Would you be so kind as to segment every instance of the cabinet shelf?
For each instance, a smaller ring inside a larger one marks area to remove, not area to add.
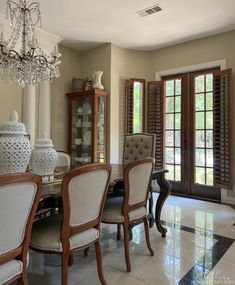
[[[68,151],[72,157],[72,164],[78,163],[77,158],[90,157],[90,162],[106,162],[106,104],[107,92],[103,90],[93,89],[79,92],[75,92],[66,94],[68,103]],[[91,142],[91,144],[87,144],[83,142],[76,144],[75,142],[77,138],[77,142],[84,141]],[[83,112],[78,112],[77,110],[82,111]]]

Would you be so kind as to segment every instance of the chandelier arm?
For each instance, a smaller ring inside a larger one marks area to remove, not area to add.
[[[56,59],[55,55],[51,61],[50,61],[43,55],[36,55],[38,56],[33,57],[41,63],[39,64],[44,64],[42,65],[46,64],[49,65],[47,64],[51,65],[49,64],[54,64],[56,60]]]
[[[17,3],[11,0],[8,0],[7,5],[10,6],[12,4],[18,7],[19,7],[21,6]]]
[[[40,4],[36,2],[34,2],[30,4],[27,9],[31,12],[39,11],[40,12],[39,8],[40,10]],[[36,7],[33,7],[34,6]]]

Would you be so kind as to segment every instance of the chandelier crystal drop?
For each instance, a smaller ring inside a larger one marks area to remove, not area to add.
[[[58,65],[61,63],[60,58],[61,54],[58,52],[57,47],[49,55],[45,54],[39,45],[38,41],[35,36],[35,31],[38,26],[41,27],[41,15],[39,3],[35,2],[27,4],[26,0],[19,0],[18,3],[8,0],[7,3],[7,17],[9,14],[10,20],[10,26],[13,32],[7,42],[4,38],[3,31],[1,32],[0,43],[0,77],[4,80],[18,83],[21,87],[25,87],[27,85],[34,85],[44,80],[50,80],[53,78],[59,77],[59,70]]]

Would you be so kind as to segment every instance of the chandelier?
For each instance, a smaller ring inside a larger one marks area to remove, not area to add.
[[[10,16],[10,26],[13,32],[7,42],[4,38],[3,32],[1,32],[0,43],[0,77],[4,80],[18,83],[21,87],[25,87],[27,85],[34,85],[44,80],[50,80],[55,77],[59,77],[59,70],[58,65],[61,63],[59,59],[61,55],[55,46],[54,51],[50,53],[50,55],[45,54],[39,45],[38,41],[35,36],[36,27],[41,26],[41,15],[39,3],[35,2],[28,5],[27,4],[26,0],[19,0],[18,3],[8,0],[7,3],[7,17]]]

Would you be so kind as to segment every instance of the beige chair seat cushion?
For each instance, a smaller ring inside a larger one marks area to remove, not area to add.
[[[31,238],[30,246],[37,249],[44,250],[62,252],[62,246],[60,233],[62,221],[62,215],[55,215],[38,221],[34,223]],[[99,231],[94,228],[90,229],[83,232],[72,235],[70,239],[70,249],[81,247],[99,238]]]
[[[103,214],[102,221],[102,222],[113,223],[120,223],[124,222],[124,217],[122,213],[123,197],[113,197],[115,198],[110,198],[106,200]],[[129,217],[130,221],[146,216],[147,212],[146,207],[141,207],[137,209],[132,211],[129,213]]]
[[[3,284],[10,280],[16,276],[22,273],[23,265],[23,263],[19,260],[12,260],[8,262],[0,265],[0,284]]]

